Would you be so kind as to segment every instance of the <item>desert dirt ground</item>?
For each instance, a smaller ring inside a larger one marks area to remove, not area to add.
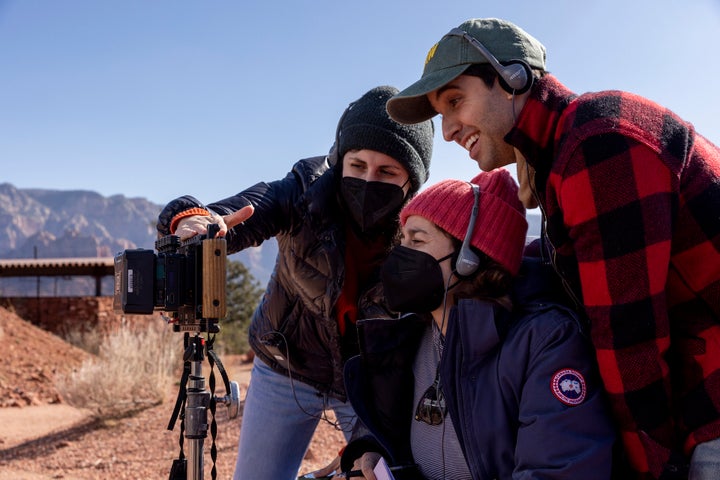
[[[167,479],[174,459],[179,455],[180,425],[178,421],[173,431],[167,430],[177,393],[176,386],[169,392],[165,402],[126,418],[110,421],[97,421],[89,413],[66,404],[55,389],[53,381],[56,375],[78,366],[89,354],[68,344],[58,337],[36,327],[0,307],[0,343],[4,348],[3,368],[0,373],[0,480],[99,479]],[[216,413],[217,435],[215,441],[218,455],[214,463],[211,457],[211,434],[204,441],[204,478],[230,479],[233,471],[242,416],[229,420],[226,408],[220,404]],[[321,422],[299,472],[309,472],[325,466],[336,456],[344,442],[341,432]],[[250,375],[251,364],[243,363],[241,356],[220,356],[230,379],[240,385],[240,399],[244,398]],[[224,395],[222,380],[216,371],[218,388],[217,395]],[[209,376],[209,364],[203,364],[203,376]],[[184,451],[188,455],[187,442]]]

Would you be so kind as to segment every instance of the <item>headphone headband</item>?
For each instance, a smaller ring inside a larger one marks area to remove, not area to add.
[[[479,214],[479,204],[480,188],[478,185],[468,182],[473,192],[474,198],[473,205],[467,231],[460,250],[456,263],[456,273],[461,277],[468,277],[475,273],[479,266],[480,260],[476,253],[472,251],[471,244],[473,234],[476,221]]]
[[[508,61],[505,65],[501,64],[493,54],[477,39],[463,30],[457,27],[450,30],[445,36],[458,36],[466,40],[482,54],[488,61],[498,74],[504,89],[510,93],[519,94],[525,93],[532,85],[533,81],[532,72],[528,64],[524,61],[519,59],[515,59]]]

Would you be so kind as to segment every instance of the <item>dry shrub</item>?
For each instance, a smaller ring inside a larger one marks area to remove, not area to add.
[[[62,338],[68,343],[94,355],[98,355],[103,341],[104,341],[105,336],[97,330],[81,330],[77,329],[61,334]]]
[[[159,322],[148,322],[144,328],[123,326],[103,339],[96,356],[83,363],[79,369],[57,379],[57,387],[65,402],[75,407],[89,409],[99,418],[104,419],[122,417],[163,402],[173,379],[173,375],[182,365],[182,338],[168,326]]]

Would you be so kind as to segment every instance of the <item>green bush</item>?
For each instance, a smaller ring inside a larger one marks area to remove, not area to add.
[[[249,351],[248,338],[248,328],[253,314],[262,296],[264,290],[242,262],[236,261],[228,261],[226,296],[227,313],[226,317],[220,321],[220,332],[217,336],[217,341],[220,349],[224,352],[232,354],[243,354]]]

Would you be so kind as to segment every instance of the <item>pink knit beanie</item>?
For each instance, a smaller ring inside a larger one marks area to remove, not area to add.
[[[471,244],[507,269],[513,275],[518,273],[526,240],[528,226],[525,216],[525,209],[519,199],[517,184],[506,169],[496,169],[489,172],[482,172],[470,181],[480,187],[479,209]],[[418,215],[428,219],[460,241],[464,240],[469,223],[474,200],[472,188],[467,182],[456,180],[445,180],[428,187],[417,195],[401,210],[400,219],[403,226],[410,215]]]

